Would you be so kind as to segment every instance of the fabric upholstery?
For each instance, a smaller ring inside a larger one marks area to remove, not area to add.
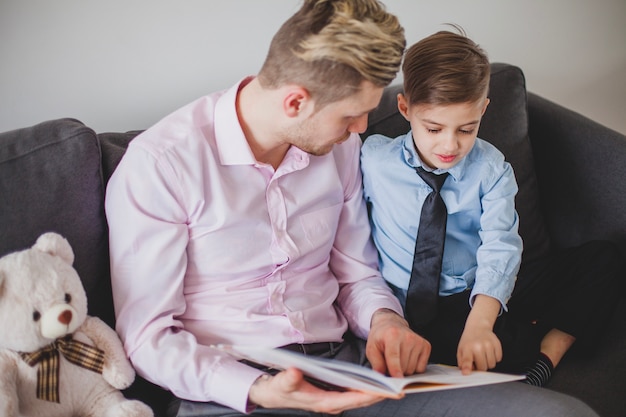
[[[62,119],[44,122],[31,127],[0,133],[0,221],[0,256],[32,246],[40,234],[53,230],[67,238],[75,253],[74,266],[81,278],[89,300],[89,313],[100,317],[110,324],[113,320],[109,273],[107,227],[103,208],[104,192],[99,142],[93,130],[74,119]]]
[[[536,172],[541,181],[539,185],[549,231],[555,245],[561,247],[574,246],[591,239],[608,239],[621,243],[626,251],[626,165],[623,158],[626,153],[626,141],[623,135],[568,109],[530,93],[529,100],[533,105],[529,107],[530,131],[536,156]]]
[[[102,165],[105,185],[107,183],[111,175],[117,166],[124,154],[131,140],[142,131],[139,130],[121,133],[115,132],[107,132],[98,134],[98,138],[102,149]]]

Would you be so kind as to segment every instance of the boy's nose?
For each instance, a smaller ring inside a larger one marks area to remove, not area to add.
[[[444,146],[444,150],[452,152],[457,150],[459,146],[459,141],[456,135],[456,133],[452,133],[452,134],[446,136],[446,138],[443,144]]]

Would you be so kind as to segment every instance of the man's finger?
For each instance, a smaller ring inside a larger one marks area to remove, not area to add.
[[[367,357],[371,365],[372,369],[378,372],[385,374],[387,371],[387,367],[384,354],[378,348],[374,347],[367,350]]]
[[[404,377],[404,372],[401,359],[400,350],[400,345],[393,343],[391,344],[387,344],[385,348],[384,356],[386,363],[386,367],[388,372],[390,376],[395,377]]]

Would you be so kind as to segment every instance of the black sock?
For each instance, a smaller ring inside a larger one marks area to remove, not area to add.
[[[544,386],[549,380],[554,370],[554,367],[550,359],[544,354],[540,352],[537,361],[534,366],[528,369],[526,375],[526,379],[522,382],[532,385],[540,387]]]

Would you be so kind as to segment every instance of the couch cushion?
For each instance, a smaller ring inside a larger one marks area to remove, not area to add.
[[[540,206],[539,196],[532,151],[528,133],[527,99],[524,75],[519,68],[506,64],[495,63],[490,66],[492,71],[489,96],[491,101],[481,123],[479,137],[492,143],[503,153],[514,169],[519,188],[516,198],[516,207],[520,217],[520,234],[524,242],[524,251],[523,258],[525,262],[532,260],[548,252],[550,244]],[[409,124],[398,111],[396,97],[402,90],[402,85],[394,85],[387,88],[378,107],[370,116],[368,128],[362,136],[365,140],[371,134],[380,133],[390,137],[395,137],[405,133],[410,129]]]
[[[139,130],[133,130],[135,131],[123,132],[109,132],[99,133],[98,136],[102,152],[102,163],[104,180],[106,184],[123,156],[131,140],[143,131]]]
[[[51,120],[31,127],[0,133],[0,255],[32,246],[40,234],[49,231],[55,231],[67,238],[75,253],[74,265],[81,278],[89,299],[89,313],[101,317],[111,325],[113,320],[109,273],[108,248],[108,235],[103,206],[104,192],[100,149],[97,137],[91,129],[74,119]]]

